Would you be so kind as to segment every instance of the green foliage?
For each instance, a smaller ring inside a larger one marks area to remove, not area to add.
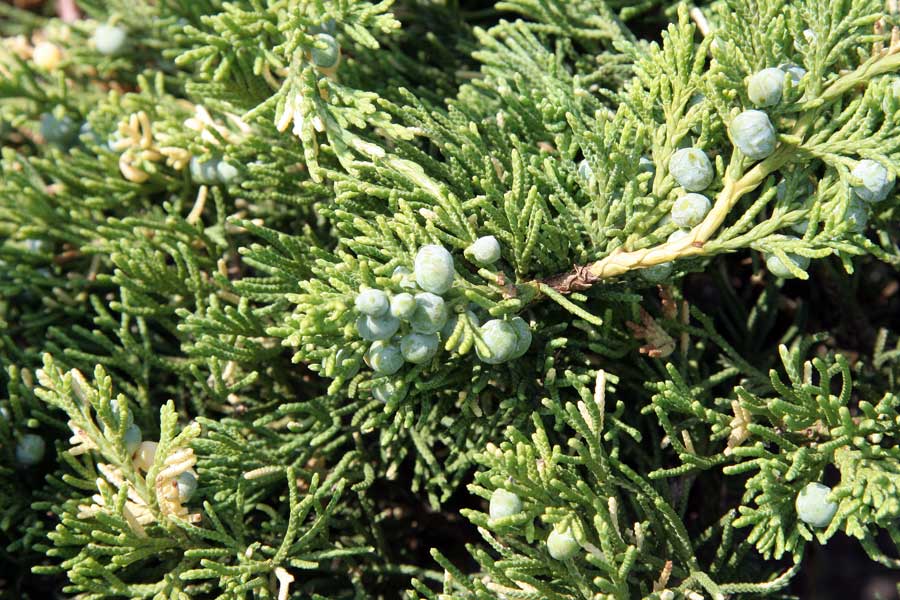
[[[82,1],[80,18],[61,18],[52,2],[26,10],[0,4],[0,526],[1,594],[33,599],[59,593],[88,598],[390,598],[407,589],[409,598],[733,598],[785,594],[809,547],[848,534],[874,562],[897,568],[900,477],[900,419],[897,281],[900,88],[897,17],[876,0],[723,0],[697,6],[654,0],[516,0],[488,3],[453,0],[221,0]],[[362,290],[418,294],[416,254],[425,245],[442,245],[453,259],[452,285],[402,319],[370,324],[354,303]],[[680,229],[671,214],[692,162],[670,174],[670,157],[687,146],[708,157],[711,170],[689,186],[711,205],[696,227]],[[374,343],[399,347],[424,314],[439,321],[419,342],[426,350],[394,369],[373,370],[373,327],[396,333]],[[825,527],[814,527],[798,517],[797,497],[811,483],[825,483],[838,510]],[[751,109],[777,132],[773,149],[751,160],[737,117]],[[762,108],[746,89],[754,73],[777,66],[785,76]],[[522,509],[494,520],[487,505],[497,489],[516,494]],[[478,263],[468,248],[484,235],[497,238],[500,259]],[[109,25],[127,32],[122,47],[106,50],[96,37]],[[43,456],[19,445],[43,439]]]

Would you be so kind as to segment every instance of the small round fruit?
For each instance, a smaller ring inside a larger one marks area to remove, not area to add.
[[[392,273],[392,279],[398,282],[401,288],[410,289],[415,289],[416,287],[415,279],[411,270],[402,266],[397,266]]]
[[[110,409],[115,423],[118,423],[121,419],[121,409],[118,397],[115,398],[110,401]],[[128,409],[127,402],[125,406],[126,410],[126,428],[134,424],[133,414]]]
[[[198,487],[198,482],[196,477],[191,471],[185,471],[176,476],[175,481],[177,488],[179,500],[182,502],[187,502],[192,498]]]
[[[869,159],[860,160],[850,173],[854,179],[853,192],[861,199],[867,202],[874,203],[880,202],[887,198],[895,183],[895,176],[880,163]]]
[[[646,281],[650,283],[659,283],[667,279],[671,275],[673,268],[672,262],[667,262],[641,269],[637,273]]]
[[[516,515],[522,511],[522,503],[519,497],[515,493],[499,488],[492,493],[489,504],[489,515],[491,519],[498,519]]]
[[[330,69],[335,67],[339,63],[341,54],[340,46],[336,39],[331,35],[323,32],[315,35],[316,45],[311,48],[310,52],[313,63],[318,67],[325,69]]]
[[[392,297],[390,301],[390,314],[398,319],[409,320],[415,312],[416,308],[416,301],[413,295],[406,293],[400,293]]]
[[[593,179],[594,175],[591,167],[586,158],[578,163],[577,170],[578,174],[584,181],[589,182]]]
[[[675,242],[691,235],[690,231],[680,229],[672,232],[667,238],[667,242]]]
[[[4,406],[0,406],[0,419],[4,420],[5,421],[10,421],[10,411]]]
[[[375,317],[379,317],[387,313],[390,304],[387,294],[381,290],[375,289],[364,289],[356,297],[354,303],[355,308],[363,314]]]
[[[796,277],[792,272],[777,255],[769,254],[765,258],[767,270],[777,277],[787,279]],[[809,257],[793,254],[787,254],[788,259],[792,262],[794,266],[801,270],[805,270],[809,267],[810,261]]]
[[[822,484],[813,482],[806,485],[796,498],[795,505],[798,516],[804,523],[817,528],[823,528],[829,525],[838,508],[837,504],[827,499],[831,492],[831,488]]]
[[[18,440],[15,450],[15,457],[18,464],[25,467],[33,466],[41,462],[44,456],[46,447],[45,441],[41,436],[31,433],[26,433]]]
[[[53,70],[58,66],[62,59],[63,55],[61,50],[55,43],[43,41],[35,45],[32,55],[33,62],[41,69],[49,71]]]
[[[118,26],[106,24],[101,24],[96,29],[92,38],[95,46],[98,52],[104,55],[109,56],[120,53],[125,47],[127,40],[127,31],[123,28]]]
[[[363,321],[357,320],[357,328],[362,338],[369,341],[384,340],[390,339],[400,329],[400,320],[390,315],[386,315],[381,317],[374,317],[370,316],[360,317]]]
[[[649,157],[641,156],[638,163],[638,171],[641,173],[655,173],[656,168],[655,165]]]
[[[75,123],[67,114],[60,118],[52,113],[46,113],[41,117],[40,128],[40,132],[46,141],[50,143],[65,146],[72,142],[78,134],[79,127]]]
[[[415,364],[422,364],[427,362],[433,358],[437,352],[439,344],[439,339],[436,333],[431,334],[411,333],[404,336],[401,340],[400,345],[401,353],[406,361]]]
[[[760,160],[772,154],[775,150],[777,141],[776,132],[766,113],[758,110],[745,110],[732,120],[729,130],[733,143],[744,155],[753,160]]]
[[[435,294],[443,294],[451,288],[455,274],[454,269],[454,262],[451,254],[441,245],[425,245],[419,249],[414,261],[414,273],[416,281],[420,288],[427,292]]]
[[[189,170],[192,178],[195,183],[206,185],[215,185],[218,181],[218,176],[217,167],[219,161],[213,159],[201,162],[197,156],[191,158],[189,165]]]
[[[138,449],[142,442],[142,433],[140,429],[136,424],[132,424],[126,429],[123,438],[128,452],[130,456]]]
[[[219,161],[216,167],[217,177],[218,181],[224,184],[229,185],[236,182],[239,178],[240,172],[235,166],[223,160],[224,161]]]
[[[348,348],[340,348],[335,354],[332,359],[323,359],[323,366],[328,365],[326,373],[327,377],[333,377],[337,370],[344,370],[343,377],[349,379],[353,377],[358,373],[360,366],[356,353]]]
[[[700,224],[709,212],[711,208],[711,204],[708,198],[702,194],[694,193],[688,193],[676,200],[671,210],[672,221],[681,228],[690,229]]]
[[[133,454],[132,460],[135,467],[147,472],[154,463],[158,442],[145,441],[141,443]]]
[[[444,299],[435,294],[428,292],[423,292],[415,295],[416,308],[409,322],[413,330],[418,333],[428,334],[437,333],[443,328],[448,318],[448,312]]]
[[[408,389],[404,386],[400,386],[391,381],[383,381],[372,388],[372,395],[379,401],[385,404],[393,400],[402,400],[405,396]]]
[[[493,236],[483,236],[478,239],[466,249],[466,253],[472,257],[476,263],[483,264],[491,264],[497,261],[501,258],[501,248],[497,239]]]
[[[367,361],[371,368],[377,373],[384,375],[392,375],[402,368],[404,361],[402,354],[398,346],[394,344],[387,343],[383,341],[375,341],[369,349],[366,355]]]
[[[766,68],[750,76],[747,87],[748,96],[753,104],[764,107],[777,105],[781,100],[783,91],[785,72],[778,68]]]
[[[518,341],[516,330],[509,322],[493,318],[480,327],[481,337],[490,354],[485,356],[476,344],[476,349],[479,359],[488,364],[499,364],[512,358],[516,349]]]
[[[796,87],[807,73],[806,69],[797,65],[786,63],[779,66],[779,69],[789,75],[794,87]]]
[[[520,317],[515,317],[509,321],[516,333],[517,339],[516,346],[511,358],[518,358],[524,355],[530,347],[533,338],[531,329],[526,321]]]
[[[563,532],[554,528],[550,533],[547,539],[547,547],[551,557],[557,560],[567,560],[575,556],[579,550],[580,546],[574,536],[570,528],[566,528]]]
[[[858,199],[852,198],[847,208],[843,219],[848,223],[850,231],[856,233],[863,233],[866,229],[868,221],[868,209],[866,205]]]
[[[713,168],[707,156],[701,149],[691,147],[679,149],[671,157],[669,163],[669,171],[678,184],[688,191],[700,191],[708,187],[712,181],[714,173]]]

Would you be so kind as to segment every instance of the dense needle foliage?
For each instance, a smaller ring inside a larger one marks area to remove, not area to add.
[[[890,568],[900,567],[900,171],[900,8],[895,0],[717,0],[692,4],[653,0],[123,0],[21,1],[0,4],[0,596],[4,598],[186,598],[638,599],[787,597],[808,556],[839,535],[854,539],[859,556]]]

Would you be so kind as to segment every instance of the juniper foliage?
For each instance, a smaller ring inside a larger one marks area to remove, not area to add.
[[[0,3],[0,363],[0,488],[1,594],[38,598],[48,590],[88,598],[616,598],[740,598],[784,594],[810,550],[844,532],[873,562],[900,566],[900,420],[897,282],[900,151],[900,14],[894,0],[719,0],[708,3],[530,0],[483,3],[448,0],[188,0],[79,2],[73,18],[42,2],[27,10]],[[796,498],[815,483],[826,483],[835,512],[823,528],[802,520]],[[851,325],[830,321],[796,295],[835,297]],[[469,247],[488,235],[499,243],[500,259],[479,262]],[[380,289],[390,302],[359,308],[357,295]],[[765,97],[747,89],[753,75],[770,68]],[[491,518],[496,489],[510,502],[505,517]],[[707,199],[673,211],[688,190]],[[672,156],[687,147],[705,171]],[[441,246],[440,260],[418,256],[425,246]],[[391,303],[404,293],[414,300],[407,309]],[[124,30],[122,45],[100,38]],[[466,552],[453,548],[461,530]]]

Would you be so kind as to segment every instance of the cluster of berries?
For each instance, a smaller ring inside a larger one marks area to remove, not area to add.
[[[420,248],[415,256],[413,271],[398,266],[393,276],[400,279],[400,288],[411,290],[389,295],[384,290],[369,288],[360,291],[355,300],[354,307],[360,314],[356,322],[356,329],[361,338],[372,343],[366,354],[366,362],[377,374],[394,375],[405,363],[420,364],[428,362],[437,354],[441,341],[447,341],[457,328],[458,315],[452,315],[443,296],[452,289],[455,277],[454,260],[449,251],[441,245],[427,245]],[[492,319],[480,326],[478,331],[483,344],[476,344],[476,352],[482,361],[489,364],[499,364],[522,356],[529,349],[532,339],[531,329],[521,317],[515,317],[509,320]],[[489,265],[500,259],[501,251],[498,241],[492,235],[477,239],[464,253],[472,261],[481,265]],[[467,318],[478,327],[478,320],[474,313],[467,311]]]
[[[575,556],[581,547],[570,528],[560,528],[554,527],[548,535],[546,541],[547,551],[554,560],[568,560]],[[502,488],[498,488],[492,493],[489,503],[489,516],[493,521],[517,515],[522,512],[523,505],[518,495]]]
[[[158,444],[151,441],[143,441],[141,430],[134,422],[132,413],[128,410],[126,416],[127,424],[124,436],[127,450],[135,467],[146,472],[153,465]],[[196,475],[191,469],[176,475],[175,482],[180,502],[188,502],[195,492],[198,484]],[[117,399],[113,399],[110,403],[110,408],[115,421],[119,422],[121,418],[121,408]]]
[[[678,149],[669,160],[669,173],[686,192],[674,202],[670,215],[671,221],[682,228],[669,236],[669,242],[685,237],[687,230],[699,225],[711,210],[710,199],[700,193],[712,183],[714,174],[711,162],[702,149],[691,147]],[[850,172],[853,195],[846,211],[845,218],[854,232],[864,231],[868,218],[866,203],[882,202],[894,188],[895,176],[883,164],[870,159],[862,159]],[[777,143],[777,134],[768,116],[763,110],[749,109],[742,112],[733,119],[729,127],[730,139],[743,155],[753,160],[761,160],[774,153]],[[747,93],[752,103],[760,107],[772,107],[781,102],[786,83],[798,86],[807,73],[801,66],[783,65],[777,68],[766,68],[748,78]],[[808,257],[794,254],[786,255],[793,264],[787,266],[779,256],[767,253],[765,259],[768,270],[778,278],[794,278],[796,269],[807,270],[810,261]],[[662,281],[670,275],[673,265],[669,262],[641,270],[642,277],[652,282]],[[809,221],[796,224],[795,230],[803,234]],[[784,194],[784,181],[779,186],[780,199]]]

